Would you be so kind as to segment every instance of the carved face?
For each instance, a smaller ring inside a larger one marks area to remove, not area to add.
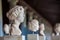
[[[34,19],[29,23],[29,29],[32,31],[37,32],[35,31],[39,30],[39,24],[38,20]]]
[[[60,23],[57,23],[55,26],[55,32],[59,32],[60,34]]]
[[[18,10],[19,12],[19,16],[18,14],[17,19],[21,22],[23,22],[25,17],[24,9],[21,5]]]

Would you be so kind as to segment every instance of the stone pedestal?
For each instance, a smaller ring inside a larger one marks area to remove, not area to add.
[[[60,36],[53,36],[52,35],[51,40],[60,40]]]
[[[27,40],[39,40],[39,35],[37,34],[28,34],[27,36]]]
[[[4,36],[4,40],[25,40],[25,36]]]
[[[39,40],[45,40],[45,36],[39,36]]]
[[[0,40],[4,40],[4,38],[2,37],[0,37]]]

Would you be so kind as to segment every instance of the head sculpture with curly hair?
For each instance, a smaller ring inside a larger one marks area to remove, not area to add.
[[[19,25],[23,22],[24,22],[25,15],[24,12],[24,8],[21,6],[17,6],[13,7],[13,8],[9,10],[9,13],[8,11],[6,17],[7,15],[7,17],[10,21],[11,22],[13,23],[10,23],[10,27],[8,24],[8,27],[6,23],[4,26],[4,29],[6,34],[10,34],[9,33],[12,35],[21,35],[21,30],[19,29]],[[11,28],[11,32],[10,30]],[[7,31],[8,30],[10,31]]]

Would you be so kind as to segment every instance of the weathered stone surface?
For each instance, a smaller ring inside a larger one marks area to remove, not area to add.
[[[53,36],[52,35],[51,40],[60,40],[60,36]]]
[[[39,40],[45,40],[45,37],[43,36],[39,36]]]
[[[27,39],[28,40],[39,40],[39,35],[37,34],[28,34]]]
[[[0,37],[0,40],[4,40],[3,37]]]
[[[6,36],[5,35],[4,40],[25,40],[25,36]]]

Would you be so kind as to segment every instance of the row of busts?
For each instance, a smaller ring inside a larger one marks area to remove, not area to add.
[[[23,32],[19,29],[19,25],[23,22],[24,22],[25,15],[23,6],[16,6],[14,7],[8,11],[6,15],[9,20],[9,23],[11,24],[5,24],[4,26],[4,30],[6,34],[13,35],[21,35],[22,33]],[[34,32],[35,32],[40,29],[40,34],[43,35],[44,35],[44,31],[43,33],[44,29],[44,24],[39,25],[39,21],[37,19],[33,19],[33,21],[32,19],[30,23],[29,21],[29,30],[33,31]]]
[[[23,6],[16,6],[14,7],[8,11],[6,15],[9,20],[9,23],[11,24],[5,24],[4,26],[4,30],[6,34],[13,35],[21,35],[22,33],[22,32],[19,27],[19,26],[23,21],[24,23],[25,13],[24,9],[25,10],[23,7]],[[45,34],[44,33],[45,27],[44,23],[41,23],[39,26],[39,21],[37,19],[33,19],[29,22],[28,23],[29,27],[28,25],[29,30],[34,31],[32,32],[37,32],[35,31],[40,30],[40,34],[44,36]],[[55,29],[56,35],[59,35],[60,31],[60,23],[57,23],[55,26],[54,31]],[[53,34],[54,36],[54,33]]]

